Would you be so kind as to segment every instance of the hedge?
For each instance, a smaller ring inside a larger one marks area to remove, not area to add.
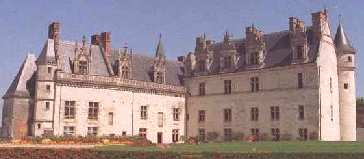
[[[364,159],[364,153],[218,153],[214,152],[198,153],[194,154],[194,153],[163,152],[164,151],[152,152],[110,151],[101,151],[89,149],[50,149],[28,148],[0,148],[0,158],[13,159],[33,158],[40,159],[107,159],[122,159],[126,158],[135,159],[198,159],[255,159],[320,159],[341,159],[345,158],[356,159]]]

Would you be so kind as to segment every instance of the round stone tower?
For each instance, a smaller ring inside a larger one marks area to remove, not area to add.
[[[339,91],[340,113],[340,122],[341,140],[348,141],[356,141],[356,100],[355,77],[355,56],[356,50],[352,46],[348,38],[343,29],[341,22],[338,27],[335,38],[335,43],[338,62]]]

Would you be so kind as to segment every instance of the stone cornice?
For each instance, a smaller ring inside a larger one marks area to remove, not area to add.
[[[56,72],[56,82],[65,85],[70,85],[84,87],[92,87],[115,88],[120,88],[130,90],[136,90],[146,92],[154,92],[157,94],[164,94],[168,93],[177,94],[182,96],[186,93],[186,89],[181,86],[176,86],[172,85],[160,84],[152,82],[148,82],[128,79],[124,79],[117,77],[111,77],[91,75],[80,75],[61,72]]]

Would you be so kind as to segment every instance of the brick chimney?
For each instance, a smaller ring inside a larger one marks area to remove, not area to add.
[[[315,35],[315,36],[319,38],[322,37],[322,34],[324,30],[324,28],[323,28],[325,23],[327,22],[328,18],[327,10],[325,8],[325,10],[313,13],[312,14],[312,28]]]
[[[60,36],[60,23],[58,22],[52,22],[48,27],[48,39],[53,39],[54,41],[54,50],[56,55],[57,55],[59,46]]]
[[[98,41],[102,44],[102,48],[103,47],[105,51],[105,55],[108,56],[110,56],[111,52],[111,33],[109,32],[102,32],[100,37],[100,41]]]

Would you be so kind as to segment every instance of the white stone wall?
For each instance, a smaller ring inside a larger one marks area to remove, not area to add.
[[[319,117],[318,110],[319,106],[318,91],[318,76],[316,64],[295,65],[261,70],[254,70],[245,72],[206,76],[202,76],[190,78],[186,81],[186,85],[192,95],[187,100],[187,110],[189,117],[187,124],[187,136],[198,136],[198,128],[205,128],[207,132],[217,132],[221,140],[223,137],[223,128],[232,128],[233,133],[243,132],[245,136],[251,135],[251,128],[260,128],[260,134],[264,133],[271,137],[271,128],[280,128],[281,136],[288,133],[294,140],[298,135],[298,128],[307,128],[309,133],[313,132],[318,133],[318,125]],[[250,77],[259,77],[260,92],[250,92]],[[270,106],[280,106],[280,121],[271,121]],[[224,121],[223,110],[226,108],[232,108],[232,122],[226,124]],[[224,95],[224,80],[232,80],[232,94],[228,95]],[[259,121],[251,121],[250,107],[258,107],[259,111]],[[206,96],[198,96],[198,86],[200,82],[206,82]],[[304,105],[305,109],[305,120],[298,120],[298,105]],[[206,110],[206,121],[202,123],[198,123],[198,110]],[[297,88],[297,73],[303,73],[303,84],[304,88],[300,89]]]

